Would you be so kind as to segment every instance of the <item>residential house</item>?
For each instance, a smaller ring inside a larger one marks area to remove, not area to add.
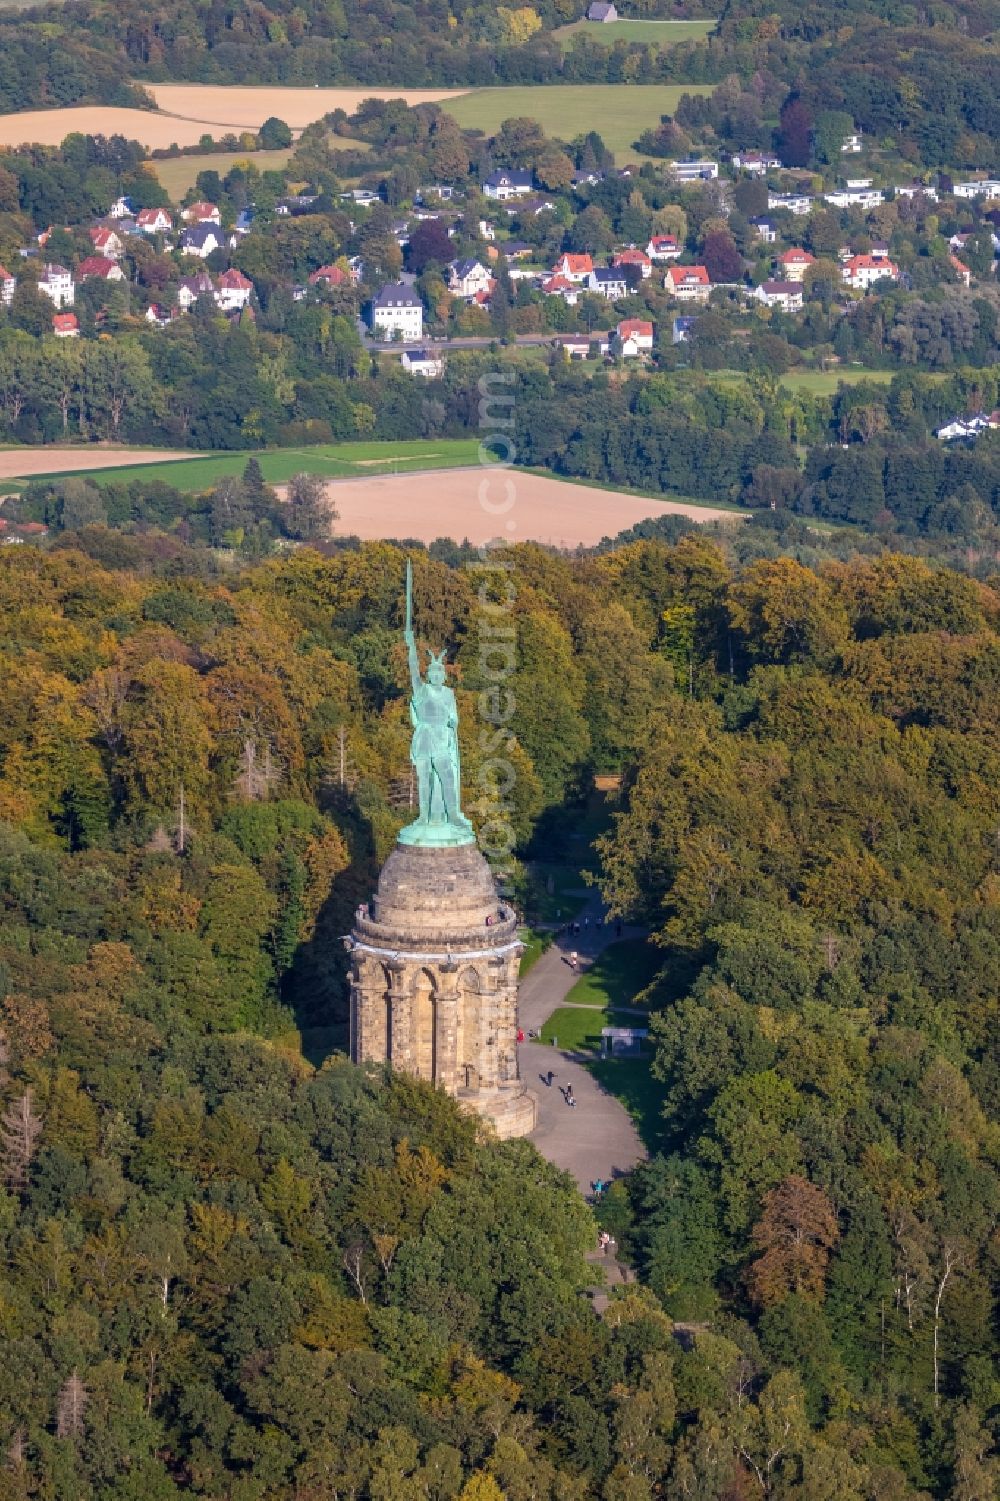
[[[958,277],[961,284],[968,288],[971,284],[971,269],[957,257],[954,253],[949,253],[949,264]]]
[[[0,264],[0,302],[7,307],[11,304],[17,284],[17,279],[7,271],[4,267]]]
[[[551,198],[534,194],[520,199],[515,198],[505,203],[504,210],[510,217],[538,217],[545,212],[552,212],[555,208],[555,201]]]
[[[952,190],[954,196],[958,198],[971,199],[982,197],[987,197],[991,198],[1000,197],[1000,180],[988,179],[982,179],[958,183],[954,183]]]
[[[552,270],[552,276],[564,278],[568,281],[582,284],[590,277],[594,270],[593,260],[591,254],[564,253],[557,261]]]
[[[553,341],[554,345],[561,348],[566,358],[572,360],[584,360],[589,356],[592,346],[596,346],[600,354],[607,354],[609,347],[609,340],[607,334],[601,333],[581,334],[558,335]]]
[[[592,0],[586,15],[588,21],[605,24],[617,21],[618,15],[615,5],[608,0]]]
[[[107,282],[121,282],[125,279],[125,275],[120,265],[108,256],[95,255],[86,258],[80,262],[77,271],[78,278],[82,282],[92,279],[101,280]]]
[[[909,184],[896,187],[894,191],[897,197],[912,199],[922,196],[935,203],[939,198],[938,188],[915,181]]]
[[[702,266],[674,265],[667,270],[664,280],[665,290],[678,300],[703,303],[707,302],[711,291],[711,283],[706,268]]]
[[[672,343],[676,345],[690,341],[691,332],[698,321],[696,317],[680,315],[674,318],[672,325]]]
[[[605,173],[599,169],[582,169],[574,172],[571,177],[571,185],[575,188],[597,184],[605,180]]]
[[[144,320],[152,326],[160,328],[168,326],[171,321],[171,311],[159,302],[154,302],[149,305],[144,315]]]
[[[108,217],[117,220],[132,217],[134,213],[132,201],[128,196],[121,196],[117,198],[108,211]]]
[[[379,192],[372,189],[358,187],[341,194],[341,199],[348,199],[362,207],[369,207],[382,200]]]
[[[210,222],[205,222],[186,228],[179,237],[178,248],[182,253],[195,256],[204,260],[221,247],[223,243],[223,235],[219,227]]]
[[[622,269],[630,266],[637,267],[643,279],[648,279],[652,273],[652,261],[644,251],[634,247],[630,247],[616,253],[613,258],[612,265],[614,269]]]
[[[781,164],[780,158],[771,153],[753,150],[734,153],[731,158],[732,165],[737,170],[752,176],[764,176],[768,171],[780,168]]]
[[[512,239],[501,243],[498,248],[498,254],[502,254],[508,262],[526,261],[531,260],[535,252],[535,247],[529,243]]]
[[[471,301],[482,293],[489,293],[493,286],[493,279],[488,269],[475,259],[460,259],[451,263],[448,268],[448,289],[454,295]]]
[[[842,154],[859,154],[862,150],[862,134],[859,130],[847,134],[842,142],[840,150]]]
[[[619,270],[608,268],[597,268],[591,272],[586,281],[588,290],[599,294],[612,301],[627,296],[629,291],[629,286],[623,274]]]
[[[221,214],[217,205],[204,201],[198,201],[181,210],[181,219],[187,224],[213,224],[217,226],[221,225]]]
[[[72,312],[58,313],[53,316],[52,323],[53,334],[58,338],[70,338],[79,337],[79,324],[76,314]]]
[[[801,310],[803,303],[803,290],[801,282],[797,280],[768,280],[757,287],[754,295],[764,306],[790,312]]]
[[[176,299],[178,308],[187,313],[199,298],[205,296],[214,297],[215,287],[212,278],[207,271],[202,271],[191,277],[182,279],[179,284]]]
[[[856,289],[866,290],[878,282],[884,280],[899,281],[899,268],[887,257],[868,254],[851,256],[842,266],[842,277],[846,284]]]
[[[230,247],[234,248],[244,236],[250,232],[255,212],[254,206],[247,206],[238,212],[229,240]]]
[[[480,219],[478,223],[478,232],[480,237],[485,241],[490,242],[496,240],[496,226],[488,220]]]
[[[654,327],[652,321],[637,319],[626,319],[619,322],[615,331],[614,352],[623,358],[633,358],[652,352],[654,339]]]
[[[502,202],[531,194],[533,187],[533,175],[531,171],[517,171],[506,169],[499,169],[492,172],[483,182],[482,189],[484,196],[493,200]]]
[[[719,174],[719,163],[709,160],[690,160],[688,161],[674,161],[670,163],[670,170],[675,181],[679,183],[690,183],[717,179]]]
[[[781,277],[789,281],[802,282],[809,266],[815,264],[815,258],[808,252],[800,248],[791,248],[778,256],[776,264]]]
[[[768,210],[783,209],[795,216],[800,217],[808,215],[811,210],[814,200],[810,195],[802,193],[783,193],[768,191]]]
[[[95,255],[104,256],[115,260],[122,255],[124,250],[123,241],[115,229],[100,225],[89,228],[88,235],[92,244]]]
[[[412,374],[428,379],[437,378],[443,374],[445,364],[443,355],[424,348],[403,351],[401,362],[402,367]]]
[[[401,284],[385,284],[369,303],[369,322],[373,332],[380,339],[391,340],[398,337],[407,342],[419,341],[423,332],[423,306],[420,298],[411,287]]]
[[[75,285],[70,271],[61,264],[45,264],[43,275],[38,281],[38,290],[50,299],[58,309],[68,306],[72,306],[75,300]]]
[[[434,184],[418,189],[413,200],[417,204],[423,203],[429,197],[435,198],[441,202],[451,202],[455,195],[455,189],[452,185],[444,184]]]
[[[870,187],[864,188],[847,188],[826,193],[822,195],[824,201],[830,205],[843,208],[850,207],[865,209],[872,209],[884,203],[885,195],[883,190]]]
[[[139,232],[146,234],[166,233],[172,230],[173,222],[171,214],[165,208],[147,208],[139,211],[136,221],[136,226]]]
[[[569,306],[575,306],[580,300],[581,288],[579,284],[570,280],[564,276],[556,274],[542,280],[538,288],[544,296],[559,296]]]
[[[349,274],[340,267],[334,264],[327,264],[319,268],[308,276],[309,286],[325,288],[348,286],[352,286],[352,279]]]
[[[987,430],[1000,428],[1000,411],[993,411],[988,415],[982,412],[955,419],[936,430],[935,437],[944,442],[954,441],[958,439],[974,439]]]
[[[766,244],[775,243],[777,239],[777,231],[773,221],[765,217],[754,217],[749,221],[755,231],[758,239]]]
[[[646,254],[653,263],[665,263],[680,257],[682,249],[677,240],[676,236],[669,234],[658,234],[652,236],[646,248]]]
[[[252,282],[236,268],[229,268],[219,277],[215,292],[215,301],[222,312],[230,312],[243,309],[249,304],[254,290]]]
[[[282,217],[295,216],[308,213],[319,197],[319,194],[292,194],[277,201],[275,207],[276,214]]]

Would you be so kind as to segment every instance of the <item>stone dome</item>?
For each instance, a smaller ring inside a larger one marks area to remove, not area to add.
[[[373,905],[372,920],[380,926],[417,936],[443,931],[476,933],[477,937],[500,918],[501,906],[489,866],[474,841],[458,846],[434,848],[397,844],[383,867]]]

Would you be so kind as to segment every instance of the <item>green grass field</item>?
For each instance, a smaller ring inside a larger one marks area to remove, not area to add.
[[[223,178],[237,163],[250,163],[261,172],[283,168],[292,154],[291,149],[251,152],[220,152],[151,160],[147,165],[174,202],[179,201],[194,184],[199,173],[214,170]]]
[[[650,984],[664,963],[663,955],[643,938],[622,940],[607,947],[571,989],[566,998],[568,1003],[613,1009],[619,1006],[633,1006],[637,995]]]
[[[528,117],[538,122],[549,135],[566,141],[595,128],[621,162],[636,157],[632,144],[644,130],[657,125],[662,115],[672,114],[682,93],[709,94],[713,85],[593,85],[589,84],[485,88],[441,103],[464,128],[476,128],[493,133],[507,117]]]
[[[577,35],[584,35],[601,44],[610,46],[619,41],[636,41],[666,49],[682,42],[702,40],[715,30],[718,22],[714,19],[686,20],[625,20],[610,23],[598,24],[580,20],[555,30],[553,34],[566,49]]]
[[[554,1040],[560,1049],[594,1054],[595,1058],[600,1054],[602,1028],[606,1026],[632,1027],[645,1025],[642,1018],[626,1013],[619,1013],[601,1009],[589,1010],[565,1005],[554,1010],[541,1029],[540,1041],[551,1046]]]
[[[97,484],[161,481],[183,492],[206,490],[225,476],[240,474],[251,457],[257,458],[267,484],[285,484],[296,473],[305,472],[334,477],[361,477],[412,470],[443,469],[475,465],[479,459],[478,439],[441,439],[389,443],[372,441],[259,451],[228,452],[162,464],[146,463],[103,470],[79,471],[65,470],[59,475],[38,475],[36,479],[61,478],[76,472]]]
[[[855,384],[865,381],[887,385],[892,379],[894,372],[883,370],[869,370],[850,367],[825,371],[812,370],[790,371],[781,377],[781,385],[795,392],[818,396],[834,395],[840,384]]]

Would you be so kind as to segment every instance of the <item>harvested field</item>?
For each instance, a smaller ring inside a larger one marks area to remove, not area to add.
[[[166,148],[173,144],[180,146],[196,145],[207,129],[203,123],[170,117],[157,112],[117,107],[91,107],[79,106],[65,109],[37,111],[0,115],[0,146],[17,146],[23,144],[59,145],[70,133],[100,134],[120,134],[131,140],[137,140],[148,149]],[[237,132],[241,126],[229,126]]]
[[[464,90],[418,90],[350,87],[340,88],[263,86],[251,87],[153,83],[145,86],[163,113],[206,126],[258,130],[265,119],[275,115],[296,131],[341,107],[350,115],[365,98],[403,98],[410,105],[455,97]]]
[[[518,470],[495,471],[478,468],[426,474],[394,475],[335,480],[328,485],[328,495],[337,509],[336,533],[365,539],[412,538],[429,543],[442,536],[479,545],[499,535],[513,541],[536,541],[559,547],[591,546],[647,518],[665,514],[681,514],[697,522],[741,519],[737,512],[682,502],[655,499],[579,485]]]
[[[172,451],[156,449],[83,447],[59,447],[0,448],[0,480],[6,479],[114,468],[139,464],[177,461],[192,458],[191,451]]]

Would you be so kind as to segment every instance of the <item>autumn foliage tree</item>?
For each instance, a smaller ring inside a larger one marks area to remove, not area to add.
[[[765,1195],[763,1212],[752,1232],[752,1244],[761,1254],[751,1267],[748,1279],[751,1295],[757,1304],[766,1307],[793,1292],[817,1299],[822,1297],[825,1277],[831,1251],[839,1236],[837,1217],[826,1194],[802,1176],[792,1175]]]

